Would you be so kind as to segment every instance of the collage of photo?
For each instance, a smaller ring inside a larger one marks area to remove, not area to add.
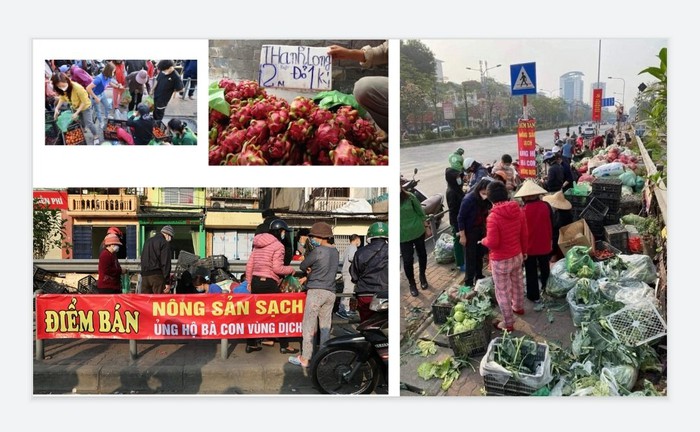
[[[335,395],[401,399],[500,396],[668,396],[667,295],[667,39],[404,39],[303,39],[111,40],[33,40],[32,159],[33,395],[190,395]],[[55,60],[80,56],[121,60]]]

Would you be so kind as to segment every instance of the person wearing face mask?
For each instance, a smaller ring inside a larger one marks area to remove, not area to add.
[[[284,264],[285,250],[284,242],[289,230],[288,224],[280,219],[275,219],[270,222],[266,231],[253,236],[253,249],[246,265],[245,278],[248,283],[248,290],[253,294],[273,294],[280,293],[280,285],[282,278],[288,275],[292,275],[297,271],[292,267]],[[247,339],[246,353],[262,350],[260,339]],[[279,339],[281,354],[291,354],[298,353],[299,349],[289,348],[289,342],[285,339]]]
[[[194,276],[192,280],[192,284],[199,293],[214,294],[223,293],[221,286],[210,282],[209,278],[198,274]]]
[[[170,243],[174,237],[174,230],[172,226],[166,225],[160,231],[146,241],[144,244],[141,256],[141,274],[142,278],[141,289],[141,293],[146,294],[165,294],[170,293],[171,288],[170,281],[171,263],[172,257]]]
[[[183,90],[184,86],[182,79],[175,69],[173,60],[160,60],[156,66],[159,72],[156,77],[152,92],[155,106],[153,116],[155,120],[163,120],[167,106],[174,93]]]
[[[449,211],[449,218],[453,236],[453,248],[456,266],[463,272],[465,269],[463,248],[459,242],[459,231],[457,219],[462,200],[464,197],[463,183],[464,179],[463,164],[463,158],[458,152],[451,154],[448,160],[450,165],[445,171],[445,177],[447,184],[446,199]]]
[[[173,135],[172,142],[173,145],[197,145],[197,137],[191,129],[187,127],[187,123],[175,118],[171,118],[167,124]]]
[[[487,199],[487,187],[493,181],[490,177],[485,177],[479,181],[471,191],[465,195],[461,203],[457,219],[459,232],[459,241],[464,250],[466,273],[463,283],[464,285],[474,287],[477,279],[484,278],[483,269],[483,261],[486,250],[479,242],[483,239],[486,234],[486,221],[490,208],[490,203]]]
[[[296,248],[293,257],[293,261],[299,261],[303,260],[305,256],[309,253],[312,248],[309,242],[308,236],[309,232],[309,228],[302,228],[298,230],[297,235]]]
[[[99,144],[99,140],[97,128],[92,119],[93,108],[87,91],[79,84],[73,81],[64,73],[59,72],[53,74],[51,78],[51,83],[55,92],[59,97],[55,107],[54,115],[54,119],[59,116],[61,107],[63,103],[69,103],[73,111],[72,118],[73,122],[80,117],[80,122],[83,127],[87,127],[93,135],[94,144]]]
[[[103,242],[105,247],[100,254],[98,264],[98,278],[97,285],[98,293],[103,294],[119,294],[122,292],[121,279],[121,275],[126,272],[125,269],[122,269],[118,261],[117,254],[122,244],[116,234],[107,234]]]
[[[124,88],[114,78],[115,65],[111,62],[107,62],[104,67],[103,71],[93,79],[93,81],[86,89],[95,102],[95,108],[101,129],[105,128],[107,119],[109,115],[111,108],[108,102],[107,94],[105,90],[110,86],[117,89]],[[101,104],[102,109],[99,108]],[[102,112],[102,111],[104,111],[104,117]]]
[[[504,178],[507,189],[510,193],[514,192],[520,184],[520,180],[518,174],[513,165],[512,157],[508,154],[503,154],[501,160],[495,163],[492,168],[492,173],[495,174],[501,173]]]

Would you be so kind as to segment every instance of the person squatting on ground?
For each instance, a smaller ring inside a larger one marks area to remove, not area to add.
[[[211,283],[209,278],[198,274],[192,278],[192,284],[195,288],[197,292],[202,293],[212,294],[223,293],[222,287],[215,283]]]
[[[188,127],[187,128],[187,123],[175,118],[169,120],[167,126],[171,131],[173,135],[172,140],[172,145],[197,145],[197,137],[195,133]]]
[[[329,241],[333,236],[332,227],[324,222],[315,222],[310,229],[309,237],[314,248],[300,264],[300,271],[308,273],[308,278],[306,283],[307,293],[302,324],[302,354],[288,357],[289,363],[307,368],[313,354],[314,335],[317,329],[317,319],[320,336],[319,344],[321,346],[329,340],[330,336],[332,314],[335,301],[335,281],[339,260],[339,254],[337,250]]]
[[[355,84],[353,94],[359,105],[365,108],[379,128],[386,134],[388,134],[388,77],[380,76],[367,76],[359,79]],[[365,46],[361,49],[350,49],[336,45],[330,45],[328,53],[333,59],[348,59],[358,61],[363,68],[369,68],[388,63],[388,41],[386,41],[375,47]]]
[[[104,248],[99,255],[98,266],[98,274],[97,289],[99,294],[122,294],[121,275],[127,271],[121,268],[117,256],[119,249],[122,244],[117,235],[111,233],[107,234],[103,242]]]
[[[487,251],[480,243],[486,234],[486,221],[491,205],[487,198],[487,189],[489,184],[493,182],[489,177],[485,177],[465,196],[461,203],[458,215],[459,242],[464,251],[466,272],[463,284],[471,287],[475,286],[476,280],[483,278],[483,258]]]
[[[361,323],[376,313],[368,308],[375,293],[388,291],[388,254],[389,250],[388,241],[389,236],[388,225],[383,222],[374,222],[368,229],[366,237],[368,244],[358,249],[354,257],[350,270],[352,280],[355,284],[355,292],[357,296],[357,308]]]
[[[446,195],[445,195],[449,213],[449,219],[453,237],[453,248],[456,266],[463,272],[465,271],[464,256],[464,252],[459,240],[458,215],[462,200],[464,198],[463,183],[464,179],[463,166],[463,159],[461,155],[456,152],[448,157],[449,166],[445,171],[445,178],[447,185]]]
[[[531,180],[526,180],[520,189],[515,193],[515,198],[521,198],[524,203],[523,209],[527,223],[528,241],[525,264],[527,298],[536,303],[540,303],[540,293],[546,286],[550,274],[549,261],[552,250],[553,210],[547,202],[541,200],[540,196],[548,192]]]
[[[350,243],[346,248],[343,254],[341,272],[343,279],[343,294],[349,295],[353,292],[355,287],[350,274],[350,268],[355,254],[361,242],[360,236],[356,234],[351,234],[349,238]],[[349,319],[350,305],[350,296],[343,296],[340,301],[338,310],[335,314],[342,319]]]
[[[141,293],[146,294],[165,294],[170,293],[171,251],[170,243],[175,235],[173,227],[169,225],[165,225],[159,232],[145,241],[141,257],[141,272],[142,278],[141,289]]]
[[[54,115],[54,119],[58,118],[63,103],[69,103],[73,112],[71,119],[74,121],[79,118],[82,126],[88,128],[93,136],[93,143],[98,145],[99,141],[97,128],[92,119],[93,108],[87,91],[79,84],[73,81],[64,73],[59,72],[53,74],[51,78],[51,83],[55,92],[59,96],[59,100],[55,107]]]
[[[503,317],[502,321],[494,321],[494,326],[499,330],[512,331],[514,326],[514,314],[524,314],[523,304],[524,300],[523,271],[523,262],[528,243],[527,223],[524,213],[516,202],[509,199],[507,190],[504,184],[494,181],[487,186],[487,196],[493,207],[487,218],[486,236],[479,242],[489,249],[489,254],[496,297]]]
[[[415,297],[419,295],[416,284],[413,266],[414,260],[414,249],[418,258],[419,270],[419,277],[423,291],[429,287],[426,275],[427,263],[427,254],[425,244],[425,222],[428,219],[419,201],[416,196],[401,187],[400,198],[400,250],[402,258],[404,271],[408,281],[411,295]]]
[[[174,93],[184,89],[184,85],[180,76],[174,67],[174,62],[171,60],[160,60],[156,66],[159,72],[155,79],[152,94],[154,102],[154,109],[153,116],[154,120],[163,120],[167,106]]]
[[[137,113],[127,119],[126,125],[133,128],[134,144],[137,145],[148,145],[154,137],[153,133],[153,129],[155,122],[151,115],[149,106],[145,103],[140,103],[137,108]]]
[[[246,265],[245,278],[248,282],[248,290],[253,294],[275,294],[281,292],[279,286],[284,276],[292,275],[296,272],[294,268],[284,264],[285,250],[284,242],[289,230],[287,223],[280,219],[273,219],[265,232],[253,236],[253,249]],[[262,350],[260,339],[247,339],[246,353]],[[287,339],[281,338],[280,343],[280,352],[284,354],[299,353],[297,349],[289,348]]]

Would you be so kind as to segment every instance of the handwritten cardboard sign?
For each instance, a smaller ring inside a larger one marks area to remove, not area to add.
[[[327,53],[328,47],[289,46],[285,45],[263,45],[261,51],[258,81],[260,86],[265,87],[319,90],[331,90],[332,59]]]

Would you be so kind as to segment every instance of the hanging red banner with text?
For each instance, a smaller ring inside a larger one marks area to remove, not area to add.
[[[526,120],[520,119],[518,123],[517,135],[518,151],[518,171],[521,178],[535,178],[537,174],[536,157],[535,128],[535,119],[531,118]]]
[[[601,121],[602,96],[603,90],[601,89],[593,89],[592,112],[592,121],[597,122]]]
[[[124,294],[118,295],[48,294],[36,296],[36,339],[71,338],[132,339],[228,339],[300,337],[306,293],[285,293],[281,294],[223,294],[167,295]]]

